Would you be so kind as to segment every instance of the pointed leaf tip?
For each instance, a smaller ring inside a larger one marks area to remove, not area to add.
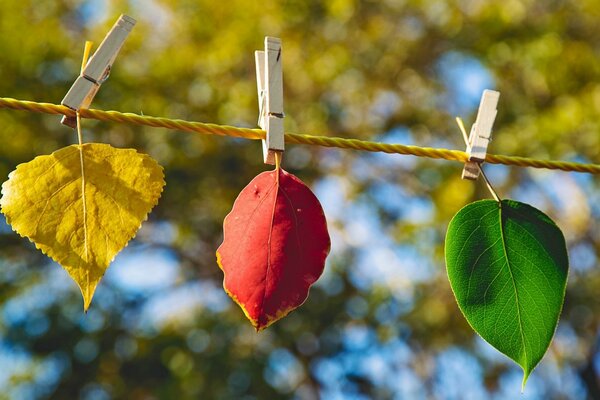
[[[299,179],[281,169],[262,173],[252,180],[241,192],[235,202],[231,212],[224,220],[224,240],[217,252],[217,261],[224,274],[224,289],[242,309],[257,331],[264,329],[302,304],[307,298],[309,289],[322,273],[330,247],[330,240],[323,210],[315,195]]]
[[[65,147],[49,155],[40,156],[27,163],[21,164],[9,175],[9,180],[2,185],[1,211],[5,214],[7,221],[17,233],[33,242],[37,248],[63,266],[81,290],[85,312],[89,308],[97,285],[115,256],[135,235],[141,224],[158,201],[165,183],[162,168],[150,157],[131,149],[117,149],[105,144],[90,143]]]
[[[460,309],[473,329],[495,348],[512,359],[524,370],[523,389],[531,372],[541,360],[548,348],[557,326],[564,299],[568,270],[568,259],[565,241],[561,231],[551,219],[540,211],[526,204],[504,199],[500,208],[495,200],[484,200],[469,204],[459,211],[449,224],[445,249],[448,278]]]

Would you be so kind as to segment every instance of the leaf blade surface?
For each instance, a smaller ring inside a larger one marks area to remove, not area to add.
[[[523,385],[548,348],[557,325],[564,298],[568,269],[568,260],[565,242],[562,233],[552,220],[540,211],[526,204],[504,199],[500,204],[492,200],[484,200],[469,204],[457,213],[449,224],[445,248],[448,277],[459,307],[472,328],[494,347],[520,365],[524,372]]]
[[[217,251],[217,261],[224,274],[224,290],[234,299],[257,330],[263,329],[301,305],[306,300],[310,286],[317,280],[323,271],[325,260],[330,248],[330,241],[323,210],[315,195],[296,177],[281,169],[261,173],[243,189],[235,202],[231,212],[224,220],[224,241]]]
[[[150,211],[157,203],[165,183],[162,168],[151,158],[132,149],[118,149],[105,144],[89,143],[81,146],[73,145],[61,149],[49,155],[39,156],[30,162],[18,165],[3,185],[0,206],[8,222],[17,233],[33,242],[37,248],[63,266],[80,288],[84,301],[84,310],[89,307],[96,287],[114,257],[133,238]],[[84,171],[80,164],[83,157]]]

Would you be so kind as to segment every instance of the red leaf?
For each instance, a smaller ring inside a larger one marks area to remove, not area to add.
[[[241,192],[235,202],[231,212],[224,220],[224,241],[217,251],[217,261],[224,273],[224,289],[240,306],[257,331],[263,329],[301,305],[307,299],[309,288],[322,274],[325,261],[330,249],[330,240],[323,211],[318,199],[303,182],[293,175],[280,169],[262,173],[252,180]]]

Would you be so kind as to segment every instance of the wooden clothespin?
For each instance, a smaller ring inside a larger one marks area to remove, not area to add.
[[[108,78],[113,63],[117,55],[136,22],[133,18],[122,14],[106,36],[81,73],[60,103],[74,110],[78,110],[88,108],[103,82]],[[60,122],[75,129],[76,125],[76,118],[64,116]]]
[[[497,106],[500,94],[499,92],[487,89],[483,92],[475,123],[472,126],[470,133],[466,151],[469,157],[463,169],[462,179],[476,180],[479,176],[480,170],[479,165],[485,161],[488,146],[491,136],[492,127],[497,114]]]
[[[259,107],[259,117],[258,124],[262,129],[266,131],[266,139],[262,141],[263,147],[264,163],[274,165],[276,152],[282,154],[284,150],[283,109],[283,91],[282,72],[281,39],[272,37],[265,37],[265,51],[255,51],[255,57],[257,80],[257,84]]]

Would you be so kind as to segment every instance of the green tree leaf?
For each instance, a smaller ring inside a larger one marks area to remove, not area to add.
[[[164,185],[162,167],[148,155],[141,154],[133,149],[118,149],[106,144],[89,143],[81,146],[73,145],[61,149],[49,155],[39,156],[30,162],[18,165],[2,186],[1,211],[5,214],[7,221],[17,233],[30,239],[36,247],[63,266],[80,288],[84,301],[84,310],[88,309],[97,285],[115,256],[133,238],[150,211],[157,203]]]
[[[564,299],[568,269],[568,259],[565,242],[562,232],[551,219],[540,211],[526,204],[508,200],[498,203],[492,200],[484,200],[469,204],[459,211],[450,223],[447,233],[445,250],[447,270],[450,283],[459,306],[470,325],[486,341],[520,365],[524,371],[523,388],[531,372],[540,361],[548,348],[556,328]]]

